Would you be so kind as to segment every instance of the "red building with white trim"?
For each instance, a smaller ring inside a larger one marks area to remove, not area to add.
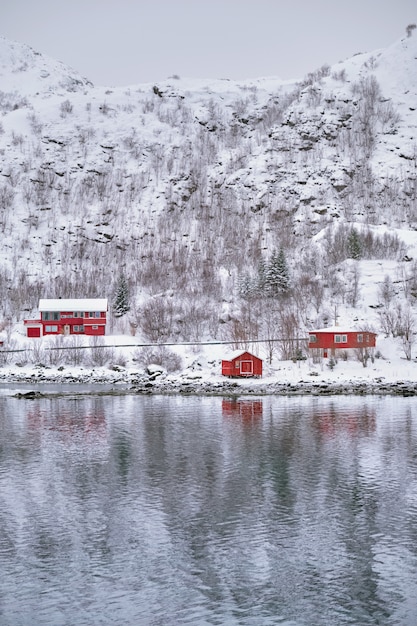
[[[336,350],[355,349],[366,349],[375,348],[377,334],[373,332],[358,330],[348,330],[334,326],[316,330],[309,331],[308,349],[320,351],[322,356],[326,358],[329,354],[334,355]]]
[[[86,335],[90,336],[105,335],[108,308],[107,299],[104,298],[100,299],[41,299],[39,302],[40,319],[34,320],[24,320],[24,324],[26,328],[28,337],[40,337],[48,335]]]
[[[262,377],[262,367],[263,363],[261,359],[246,351],[242,352],[241,350],[233,353],[228,360],[222,360],[222,375],[230,377]]]

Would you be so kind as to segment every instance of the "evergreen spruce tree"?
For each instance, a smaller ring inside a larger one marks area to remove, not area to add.
[[[275,250],[266,269],[266,280],[265,284],[267,293],[272,296],[284,294],[289,290],[290,283],[288,267],[283,249],[281,248],[278,254]]]
[[[122,273],[119,278],[118,284],[116,289],[113,308],[115,317],[121,317],[127,313],[130,309],[129,298],[129,290],[127,282],[125,277]]]
[[[257,287],[260,293],[263,293],[265,290],[267,275],[267,269],[265,261],[262,257],[261,259],[258,266],[258,272]]]
[[[360,237],[358,231],[353,227],[348,236],[347,243],[347,247],[348,257],[357,260],[361,258],[362,252],[362,247]]]
[[[249,274],[248,273],[244,273],[243,275],[239,277],[238,285],[239,293],[240,296],[246,298],[251,296],[253,291],[253,282]]]

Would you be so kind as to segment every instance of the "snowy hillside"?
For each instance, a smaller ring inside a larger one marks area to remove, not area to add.
[[[0,190],[2,254],[0,262],[1,312],[3,327],[23,330],[22,320],[36,311],[39,297],[113,297],[126,279],[128,311],[113,311],[112,330],[152,342],[173,341],[229,340],[237,344],[263,337],[304,337],[310,328],[336,323],[369,328],[396,340],[400,347],[408,323],[414,337],[414,315],[417,281],[417,40],[415,33],[384,50],[359,55],[331,67],[323,66],[301,80],[284,82],[270,77],[244,82],[183,79],[175,76],[159,83],[110,89],[96,87],[70,69],[22,45],[0,38]],[[286,360],[294,355],[294,343],[278,345],[274,354]]]
[[[53,94],[79,91],[87,87],[92,87],[92,83],[86,79],[81,77],[73,70],[62,64],[44,56],[27,46],[0,37],[0,63],[1,91],[6,98],[15,92],[17,99],[16,104],[25,97],[46,96]]]

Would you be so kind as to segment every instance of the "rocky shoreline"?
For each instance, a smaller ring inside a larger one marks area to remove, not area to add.
[[[409,381],[388,382],[381,378],[370,380],[354,380],[339,382],[324,380],[309,381],[301,380],[295,382],[263,380],[234,380],[219,378],[212,380],[193,375],[168,376],[158,373],[150,375],[133,371],[124,370],[100,372],[93,370],[86,370],[74,372],[56,372],[41,369],[30,372],[0,372],[0,383],[33,385],[33,389],[15,395],[19,397],[29,397],[30,392],[35,397],[39,397],[39,393],[36,389],[37,385],[55,385],[66,384],[74,385],[73,392],[77,393],[77,385],[108,386],[102,390],[94,390],[94,393],[106,394],[138,394],[167,395],[171,394],[192,395],[215,395],[224,396],[237,395],[241,396],[266,395],[295,396],[305,395],[314,396],[347,395],[380,395],[417,396],[417,382]],[[47,391],[41,395],[50,395]]]
[[[161,381],[160,383],[149,382],[133,385],[131,392],[142,394],[167,394],[178,393],[184,395],[199,395],[268,395],[293,396],[369,395],[417,396],[417,384],[409,382],[385,383],[352,382],[340,384],[330,382],[312,383],[301,381],[297,383],[268,383],[254,386],[230,382],[208,383],[203,381],[199,384],[184,382],[165,384]]]

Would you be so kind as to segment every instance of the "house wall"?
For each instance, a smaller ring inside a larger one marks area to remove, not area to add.
[[[338,349],[367,348],[375,347],[376,343],[376,334],[374,333],[359,332],[355,331],[325,332],[319,331],[321,332],[313,332],[309,334],[309,339],[312,335],[316,335],[316,341],[314,342],[310,340],[308,344],[309,349],[329,349],[333,350]],[[342,340],[338,342],[334,339],[338,336],[343,339],[346,337],[346,341]],[[362,335],[362,341],[359,340]]]
[[[99,312],[99,316],[95,316],[95,312],[81,312],[83,316],[75,316],[73,311],[52,312],[42,311],[40,320],[34,320],[43,327],[41,331],[40,328],[27,327],[27,337],[38,337],[44,335],[60,335],[64,334],[75,335],[86,335],[90,336],[105,335],[106,321],[106,312]]]
[[[225,376],[229,377],[233,375],[233,366],[232,361],[222,360],[222,375]]]
[[[105,325],[103,324],[96,324],[92,325],[84,325],[84,334],[90,336],[96,336],[105,335]]]

